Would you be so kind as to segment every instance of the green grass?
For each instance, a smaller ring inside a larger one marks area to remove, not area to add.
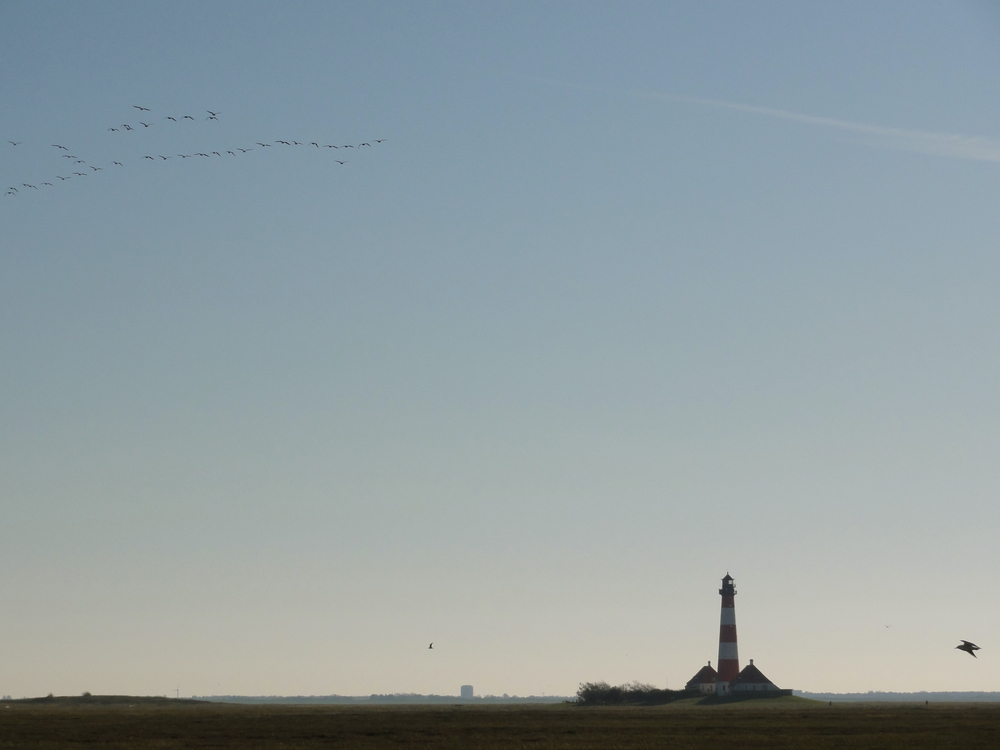
[[[305,750],[338,748],[440,748],[450,750],[491,750],[503,748],[536,748],[542,750],[663,750],[698,748],[960,748],[964,750],[1000,747],[1000,706],[993,704],[828,704],[794,697],[705,705],[694,699],[657,707],[578,707],[570,705],[491,706],[294,706],[214,704],[120,697],[107,701],[95,696],[89,699],[59,699],[0,703],[0,748],[51,750],[58,748],[91,748],[98,750],[169,750],[175,748],[219,748]]]

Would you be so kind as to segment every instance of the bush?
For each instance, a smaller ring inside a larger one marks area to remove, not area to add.
[[[606,682],[581,683],[577,693],[577,704],[585,706],[606,705],[661,705],[692,695],[686,691],[676,691],[657,688],[651,685],[635,681],[619,686],[611,686]]]

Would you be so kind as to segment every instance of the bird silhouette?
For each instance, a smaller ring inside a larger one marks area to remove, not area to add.
[[[142,107],[138,105],[131,105],[135,108],[141,111],[152,111],[148,108]]]
[[[966,640],[962,640],[962,644],[954,648],[965,651],[975,658],[977,658],[974,652],[977,650],[981,650],[980,647]]]
[[[431,649],[433,649],[433,642],[431,642],[428,648]]]
[[[68,150],[68,148],[64,146],[57,144],[52,144],[53,148],[54,147],[69,151]]]
[[[20,145],[24,142],[19,142],[9,141],[7,142],[14,146]]]

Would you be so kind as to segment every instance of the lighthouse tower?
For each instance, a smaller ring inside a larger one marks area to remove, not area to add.
[[[728,573],[722,580],[722,588],[718,591],[722,598],[718,662],[718,673],[716,685],[718,694],[728,693],[730,682],[740,673],[737,644],[737,635],[734,602],[736,591],[733,578]]]

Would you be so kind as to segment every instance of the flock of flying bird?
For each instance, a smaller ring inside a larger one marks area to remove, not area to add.
[[[193,158],[234,157],[244,155],[256,149],[279,147],[311,146],[319,150],[330,149],[343,150],[352,149],[356,152],[365,147],[371,148],[386,141],[383,137],[355,144],[342,144],[338,145],[313,141],[283,140],[277,139],[272,142],[258,141],[249,146],[222,150],[207,150],[165,155],[158,152],[143,155],[142,160],[163,161],[175,158],[184,159]],[[25,182],[7,187],[4,197],[16,197],[30,190],[53,187],[58,184],[49,180],[65,181],[94,175],[104,170],[125,167],[122,161],[114,160],[99,167],[73,153],[69,147],[55,142],[51,147],[62,152],[58,156],[69,161],[64,163],[67,169],[57,170],[65,174],[57,174],[44,181]],[[147,129],[165,121],[181,123],[187,120],[195,122],[196,118],[190,115],[168,116],[154,120],[143,113],[153,113],[150,108],[133,105],[143,119],[133,124],[126,123],[107,128],[108,132],[125,133]],[[205,121],[218,121],[221,112],[206,109]],[[11,148],[23,145],[23,141],[7,140]],[[349,163],[347,159],[334,159],[340,166]]]

